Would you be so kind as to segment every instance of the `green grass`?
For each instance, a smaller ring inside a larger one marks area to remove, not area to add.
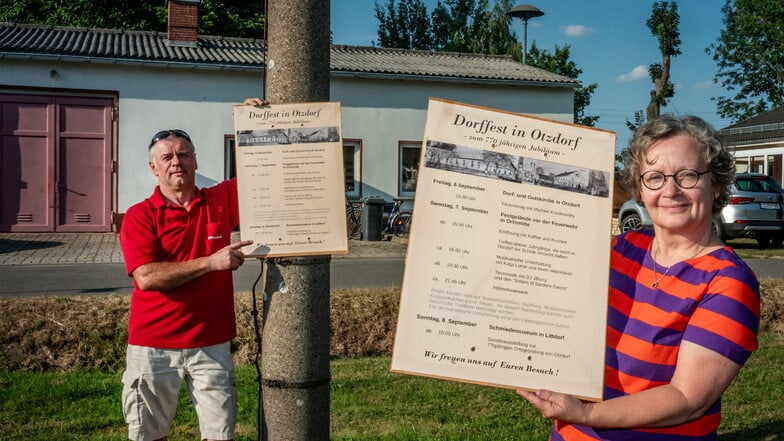
[[[733,239],[727,242],[728,246],[732,247],[739,256],[744,259],[754,259],[777,258],[784,258],[784,247],[763,249],[758,246],[755,240],[751,239]]]
[[[390,357],[336,358],[331,365],[331,440],[546,440],[549,425],[513,391],[399,374],[389,373]],[[127,435],[120,408],[120,373],[72,372],[1,372],[0,377],[0,438],[34,440],[125,440]],[[763,333],[760,347],[724,396],[724,419],[720,432],[722,441],[784,440],[784,407],[781,403],[784,391],[784,337]],[[245,364],[237,369],[240,408],[236,440],[256,440],[256,369]],[[183,393],[170,441],[199,439],[197,421],[187,396]]]
[[[332,439],[339,440],[475,440],[534,439],[545,440],[550,426],[513,391],[421,377],[389,373],[389,357],[382,358],[342,359],[333,363],[333,376],[331,400]]]
[[[779,441],[784,440],[784,388],[784,338],[770,335],[761,335],[760,346],[725,394],[722,403],[725,409],[721,430],[721,441],[775,440]]]

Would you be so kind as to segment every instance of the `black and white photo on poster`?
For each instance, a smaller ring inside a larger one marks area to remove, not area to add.
[[[538,185],[601,197],[609,197],[609,171],[591,169],[528,157],[520,156],[483,149],[455,145],[431,140],[426,140],[425,167],[520,183]]]
[[[241,130],[236,133],[238,147],[281,145],[316,143],[323,143],[338,142],[340,139],[340,134],[339,127],[331,127],[295,128],[277,128],[257,130]]]

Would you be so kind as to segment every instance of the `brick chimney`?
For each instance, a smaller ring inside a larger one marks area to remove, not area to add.
[[[168,44],[172,46],[176,46],[197,47],[197,42],[198,7],[202,0],[168,0]]]

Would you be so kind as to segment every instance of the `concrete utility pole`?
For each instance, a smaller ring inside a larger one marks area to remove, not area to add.
[[[330,433],[329,412],[330,369],[329,364],[330,319],[330,256],[284,258],[267,264],[262,343],[262,373],[263,411],[262,438],[271,441],[328,441]],[[268,62],[266,99],[273,104],[300,102],[321,102],[329,100],[330,63],[329,19],[330,15],[329,0],[268,0]]]

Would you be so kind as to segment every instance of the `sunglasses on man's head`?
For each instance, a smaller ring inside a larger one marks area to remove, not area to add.
[[[192,143],[190,136],[184,131],[179,129],[170,129],[157,132],[152,138],[150,143],[148,149],[150,148],[159,141],[173,135],[186,140]]]

